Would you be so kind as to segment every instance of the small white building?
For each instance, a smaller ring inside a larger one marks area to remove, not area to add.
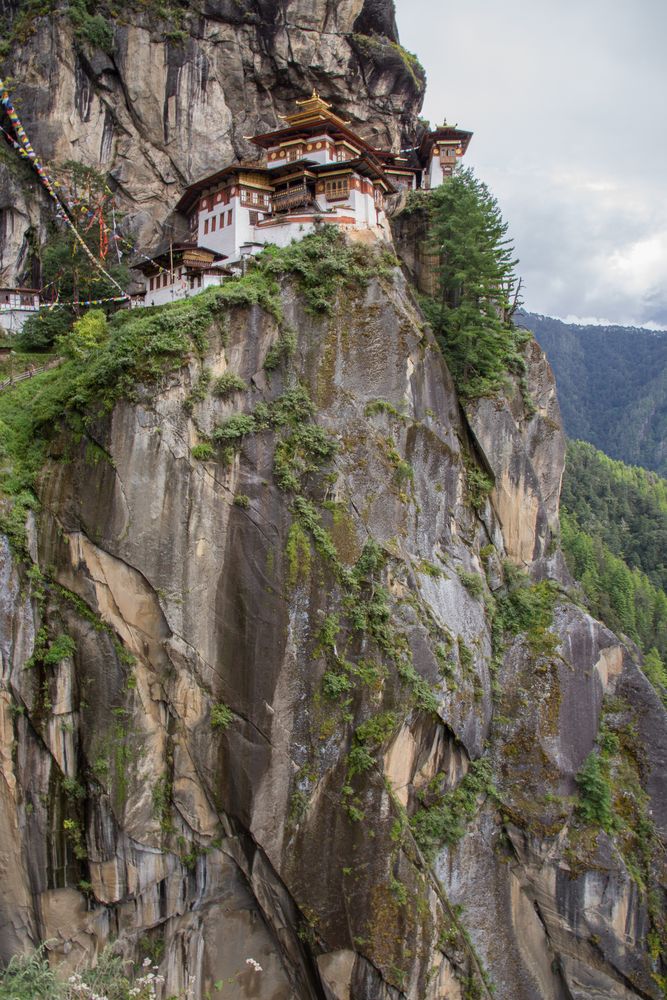
[[[40,310],[40,290],[28,288],[0,288],[0,326],[8,333],[14,334],[20,332],[26,320]]]
[[[448,177],[452,176],[458,161],[466,152],[472,137],[472,132],[459,129],[456,127],[445,124],[426,133],[420,146],[419,157],[422,164],[422,187],[428,191],[441,185]]]
[[[226,256],[206,247],[198,246],[194,243],[179,243],[153,258],[136,266],[144,275],[145,291],[132,295],[131,307],[142,306],[157,306],[188,298],[208,287],[219,285],[225,275],[229,275],[230,271],[222,263]]]

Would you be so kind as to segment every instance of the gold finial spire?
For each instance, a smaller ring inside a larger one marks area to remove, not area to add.
[[[314,87],[310,97],[295,101],[298,110],[291,115],[277,116],[291,125],[298,125],[310,123],[322,119],[327,119],[345,125],[351,124],[341,119],[331,111],[332,105],[324,100]]]
[[[315,88],[314,87],[311,96],[303,100],[296,100],[296,106],[302,106],[312,104],[316,104],[330,109],[332,105],[324,101]]]

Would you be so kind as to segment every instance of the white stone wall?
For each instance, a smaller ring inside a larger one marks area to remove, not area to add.
[[[148,306],[159,306],[191,297],[208,287],[221,285],[222,276],[206,274],[195,276],[193,286],[183,270],[179,268],[176,272],[174,281],[158,289],[150,290],[148,278],[146,281],[146,297],[141,305]],[[201,285],[198,284],[198,278],[201,278]]]
[[[239,193],[223,208],[215,205],[214,211],[200,212],[198,232],[198,245],[214,250],[225,255],[231,262],[239,259],[241,246],[245,243],[256,240],[255,227],[250,224],[250,211],[257,211],[260,219],[268,216],[265,205],[242,202]],[[211,219],[216,216],[216,230],[212,230]],[[224,212],[224,226],[220,229],[220,215]],[[231,210],[231,224],[227,224],[228,214]],[[205,221],[209,223],[209,232],[205,232]]]
[[[237,237],[237,229],[239,221],[240,205],[240,197],[238,193],[225,205],[220,203],[207,210],[199,212],[198,237],[197,241],[199,246],[205,247],[228,256],[232,256],[238,244]],[[231,211],[231,224],[227,223]],[[214,218],[216,226],[214,231],[212,227]]]
[[[31,307],[20,307],[14,308],[0,305],[0,328],[4,329],[7,333],[19,333],[22,329],[27,319],[38,312],[39,307],[35,306]]]
[[[431,158],[428,174],[428,188],[432,189],[441,185],[445,179],[439,157],[436,152]]]
[[[307,235],[315,230],[315,224],[311,222],[304,223],[283,221],[275,223],[265,228],[259,227],[254,228],[254,240],[266,244],[270,243],[282,248],[287,246],[293,242],[301,240]],[[252,252],[259,252],[260,248]]]

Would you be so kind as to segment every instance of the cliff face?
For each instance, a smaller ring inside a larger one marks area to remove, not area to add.
[[[101,171],[114,191],[120,207],[129,214],[122,225],[144,247],[154,245],[164,234],[162,226],[187,185],[238,158],[256,159],[260,151],[245,138],[279,126],[279,115],[294,111],[294,100],[309,96],[314,87],[378,146],[398,148],[402,135],[413,136],[424,85],[422,70],[399,47],[391,4],[372,0],[316,1],[203,0],[189,5],[178,30],[159,16],[160,7],[123,5],[112,24],[113,33],[108,52],[79,39],[66,12],[36,19],[1,65],[2,75],[12,78],[16,104],[36,150],[45,163],[62,164],[72,159]],[[11,283],[26,275],[30,244],[41,241],[51,210],[34,177],[6,146],[0,159],[0,282]]]
[[[47,942],[53,957],[72,967],[92,961],[110,940],[130,956],[152,956],[165,975],[167,996],[191,984],[197,1000],[232,979],[234,995],[271,1000],[471,1000],[494,993],[499,1000],[660,998],[664,982],[667,719],[633,652],[572,602],[557,543],[563,438],[553,375],[536,343],[527,344],[525,384],[464,408],[401,271],[368,247],[374,277],[330,293],[327,312],[315,309],[305,284],[282,279],[280,301],[225,307],[223,288],[194,332],[185,313],[157,312],[155,334],[169,352],[179,321],[193,336],[187,363],[135,387],[112,407],[56,427],[38,485],[41,510],[28,521],[27,553],[18,561],[3,538],[0,550],[0,958]],[[33,143],[46,161],[77,159],[108,174],[142,243],[153,242],[186,183],[251,150],[244,137],[270,126],[313,86],[382,146],[413,132],[423,84],[397,43],[391,9],[380,0],[323,3],[206,0],[188,11],[184,37],[144,10],[115,21],[109,53],[80,42],[66,13],[42,19],[7,63]],[[0,161],[0,265],[3,282],[19,276],[49,211],[27,170],[4,153]],[[404,264],[426,288],[429,268],[416,229],[404,220],[395,228]],[[575,779],[595,746],[601,774],[586,807]],[[212,392],[224,372],[234,373],[237,389]],[[342,268],[336,256],[318,294]]]
[[[295,353],[283,365],[264,367],[268,352],[282,341],[275,317],[257,307],[230,310],[212,323],[205,356],[92,421],[83,437],[61,436],[40,479],[42,511],[29,533],[31,551],[50,582],[32,584],[3,547],[0,625],[2,656],[0,946],[5,957],[46,938],[54,954],[72,966],[117,937],[129,953],[155,955],[174,993],[194,976],[197,1000],[219,980],[235,977],[239,997],[359,1000],[485,997],[490,977],[501,1000],[659,997],[645,940],[655,921],[660,869],[631,869],[615,838],[576,820],[575,778],[604,724],[625,737],[623,765],[637,770],[636,796],[652,812],[654,857],[667,830],[665,711],[628,651],[555,588],[552,616],[494,637],[493,609],[507,617],[503,559],[522,565],[536,581],[561,572],[553,544],[563,445],[552,375],[537,347],[529,348],[527,382],[537,411],[525,413],[518,388],[464,416],[438,349],[423,325],[399,270],[337,298],[330,317],[313,317],[294,284],[281,289],[283,324],[297,332]],[[192,447],[238,412],[255,415],[231,461],[195,459]],[[249,388],[223,400],[204,390],[201,371],[237,373]],[[523,582],[523,595],[544,595],[544,584]],[[496,485],[488,496],[477,485],[492,470]],[[244,971],[248,955],[262,963],[262,974]],[[47,656],[61,634],[74,642]]]

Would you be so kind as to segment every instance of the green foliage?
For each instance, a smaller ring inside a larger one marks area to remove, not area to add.
[[[72,847],[73,852],[76,859],[81,861],[87,858],[84,834],[79,824],[75,820],[67,818],[63,820],[63,829]]]
[[[108,15],[100,12],[94,0],[68,0],[67,10],[73,27],[75,36],[79,42],[93,49],[100,49],[108,53],[113,52],[114,30],[113,23],[109,20]]]
[[[212,706],[210,716],[211,728],[223,730],[227,729],[234,719],[234,713],[222,702],[218,702]]]
[[[630,636],[645,653],[644,671],[667,705],[665,676],[667,659],[667,563],[667,482],[652,472],[629,466],[610,458],[583,441],[570,441],[568,445],[562,496],[561,541],[569,569],[581,585],[592,613],[615,631]]]
[[[654,473],[616,461],[582,441],[569,441],[567,447],[566,461],[561,498],[562,508],[576,520],[578,527],[589,536],[600,539],[611,553],[624,561],[630,569],[640,569],[655,587],[667,590],[667,481]]]
[[[258,257],[256,266],[265,274],[276,277],[290,276],[296,279],[309,311],[315,314],[332,312],[338,292],[342,290],[352,291],[363,289],[372,277],[389,277],[396,265],[395,258],[383,250],[370,251],[367,247],[348,243],[335,226],[324,226],[322,230],[281,250],[270,246]]]
[[[667,667],[663,661],[657,649],[654,647],[645,654],[643,664],[643,671],[662,699],[663,703],[667,708]]]
[[[508,594],[497,598],[497,622],[501,629],[511,635],[549,628],[552,624],[554,608],[558,592],[552,581],[544,581],[532,585],[527,577],[510,564],[505,564],[505,571],[509,584]]]
[[[16,955],[12,957],[4,971],[0,972],[0,1000],[65,1000],[65,985],[50,965],[44,949],[41,948],[31,955]]]
[[[460,567],[456,571],[462,584],[471,596],[476,599],[480,598],[484,591],[484,585],[482,576],[474,572],[469,572]]]
[[[67,798],[77,800],[85,799],[86,792],[85,788],[74,778],[68,777],[64,777],[62,780],[62,788]]]
[[[300,422],[312,418],[315,408],[306,388],[298,383],[288,389],[269,406],[268,420],[271,425],[277,427],[283,427],[289,425],[298,426]]]
[[[37,314],[28,317],[16,339],[21,350],[25,352],[43,352],[53,348],[54,344],[67,333],[71,326],[73,317],[73,311],[67,308],[57,308],[52,311],[42,310]]]
[[[334,298],[339,288],[360,288],[374,273],[389,273],[394,264],[386,254],[351,245],[331,226],[284,250],[267,248],[246,275],[184,301],[165,306],[116,313],[107,323],[109,336],[93,349],[88,349],[104,328],[99,317],[83,318],[76,334],[62,340],[79,356],[0,395],[0,490],[15,500],[0,507],[0,520],[18,549],[25,544],[25,513],[37,503],[31,493],[36,474],[44,461],[51,438],[70,422],[88,418],[90,409],[111,408],[118,398],[132,397],[138,384],[154,384],[204,350],[208,328],[221,320],[226,308],[259,305],[282,323],[278,278],[294,276],[312,310],[325,308],[318,297],[321,293]],[[255,415],[238,414],[215,430],[213,438],[236,448],[245,435],[266,427],[294,427],[294,432],[277,451],[278,479],[285,490],[297,490],[301,477],[332,456],[335,446],[321,429],[310,423],[313,408],[304,390],[296,386],[270,407],[257,407]],[[63,271],[76,294],[99,298],[94,282],[86,284],[85,259],[78,270],[76,253],[57,230],[44,250],[45,281],[52,270],[55,279]],[[321,551],[330,549],[323,526],[315,524],[314,512],[304,507],[301,515],[314,526]],[[284,329],[279,337],[280,363],[294,348],[294,336]],[[71,320],[66,318],[47,336],[48,343],[57,335],[65,335]],[[209,453],[201,446],[193,455],[202,458]],[[39,322],[48,326],[58,309]],[[207,387],[198,383],[195,392]]]
[[[325,616],[322,624],[317,634],[315,649],[316,653],[320,651],[324,652],[329,651],[335,653],[336,647],[336,641],[340,628],[340,622],[338,616],[334,614],[330,614]]]
[[[292,512],[299,520],[302,526],[312,537],[317,552],[334,567],[338,567],[339,563],[337,550],[331,536],[321,523],[321,518],[314,504],[303,496],[296,496],[292,503]]]
[[[488,497],[494,485],[493,480],[482,468],[473,461],[472,457],[464,456],[466,498],[475,511],[479,513],[483,511]]]
[[[171,819],[171,813],[173,798],[173,787],[171,779],[166,775],[162,775],[155,781],[152,791],[152,803],[154,814],[159,821],[161,830],[165,833],[170,833],[173,829],[173,825]]]
[[[378,750],[388,739],[396,729],[398,722],[396,714],[392,712],[384,712],[368,719],[356,729],[353,739],[353,744],[348,755],[348,782],[355,776],[371,768],[375,762],[374,752]]]
[[[45,243],[38,250],[41,266],[42,284],[58,291],[59,297],[63,302],[91,300],[117,295],[119,291],[99,270],[68,227],[58,221],[50,225]],[[79,311],[79,307],[59,307],[51,311],[43,309],[36,315],[29,318],[17,338],[17,342],[23,350],[44,349],[66,334]],[[84,187],[91,198],[104,197],[106,190],[105,178],[92,169],[78,164],[66,164],[70,176]],[[99,258],[99,228],[85,226],[85,213],[78,219],[75,211],[75,221],[80,222],[81,236],[93,258]],[[105,270],[123,289],[128,286],[131,275],[127,266],[110,257],[104,263]],[[109,228],[114,225],[110,209],[102,208],[104,220]],[[94,324],[84,332],[87,339],[95,337]],[[114,303],[104,309],[110,312],[118,308]],[[74,0],[83,7],[86,0]],[[83,205],[77,212],[84,212]],[[102,310],[94,309],[95,315]]]
[[[591,751],[577,775],[576,780],[580,790],[579,814],[586,823],[600,827],[610,833],[614,828],[614,818],[612,810],[612,792],[607,763],[599,752]]]
[[[304,476],[318,470],[320,466],[335,454],[336,446],[324,429],[314,424],[302,424],[294,429],[289,435],[277,443],[274,459],[274,471],[279,487],[286,491],[295,491],[299,489]]]
[[[561,540],[568,566],[573,575],[581,584],[592,613],[615,631],[630,636],[647,653],[652,649],[656,650],[663,663],[667,660],[667,595],[664,590],[653,585],[644,573],[637,569],[630,569],[623,560],[612,553],[601,538],[581,530],[574,516],[561,512]]]
[[[296,347],[296,336],[291,332],[284,332],[268,350],[266,354],[263,366],[266,371],[272,371],[278,368],[281,364],[285,362],[295,353]]]
[[[248,509],[250,506],[250,499],[247,495],[241,494],[236,494],[233,501],[234,505],[235,505],[243,509]]]
[[[497,797],[490,761],[484,757],[472,762],[468,772],[456,788],[448,791],[441,791],[448,778],[447,774],[438,774],[420,795],[422,804],[411,819],[410,824],[417,843],[426,857],[431,860],[443,845],[453,846],[463,837],[467,823],[475,816],[480,798],[488,796]]]
[[[474,667],[474,658],[472,653],[462,636],[457,636],[457,646],[459,662],[461,669],[464,674],[472,672]]]
[[[84,361],[102,346],[108,337],[108,329],[105,313],[101,310],[95,309],[87,312],[73,324],[71,331],[67,334],[59,336],[56,341],[56,347],[57,353],[65,357],[80,361]]]
[[[204,367],[200,373],[195,383],[184,401],[184,409],[190,414],[192,413],[196,404],[202,402],[206,399],[210,387],[211,377],[211,372],[209,368]]]
[[[196,444],[191,450],[191,454],[193,458],[199,461],[211,461],[215,456],[215,450],[211,444],[207,442]]]
[[[25,490],[21,490],[13,495],[11,499],[0,500],[0,529],[7,537],[13,551],[21,555],[27,556],[26,520],[30,511],[37,508],[38,504],[33,494]],[[0,431],[4,430],[0,422]]]
[[[382,413],[395,417],[402,420],[405,419],[403,415],[394,405],[387,401],[382,399],[376,399],[367,404],[364,411],[366,416],[370,416]]]
[[[294,520],[290,527],[286,544],[287,572],[286,576],[288,585],[291,589],[299,583],[305,583],[310,575],[311,561],[311,555],[310,542],[304,528],[298,520]]]
[[[470,170],[462,170],[430,194],[427,203],[429,226],[429,246],[439,260],[439,291],[437,296],[423,299],[423,307],[463,399],[471,399],[496,393],[503,388],[508,372],[520,374],[526,366],[519,350],[526,336],[511,323],[512,299],[516,286],[512,242],[506,238],[507,224],[503,222],[497,203],[485,185],[476,179]]]
[[[31,954],[14,956],[0,973],[0,1000],[86,1000],[97,997],[107,1000],[152,1000],[156,995],[155,986],[159,987],[162,978],[153,979],[152,970],[141,967],[137,968],[109,947],[98,956],[94,968],[84,968],[75,973],[62,971],[50,964],[44,945]],[[142,939],[141,944],[146,946],[144,953],[152,950],[152,958],[158,960],[163,956],[159,943],[152,944]],[[90,893],[91,887],[89,882],[82,880],[78,883],[81,892]],[[185,991],[176,996],[170,996],[169,1000],[188,1000]]]
[[[41,367],[55,358],[55,354],[46,354],[40,351],[28,352],[20,351],[12,347],[11,353],[4,357],[0,357],[0,381],[25,371],[31,368]]]
[[[615,459],[652,470],[667,478],[667,452],[663,444],[667,438],[667,333],[627,327],[570,325],[550,317],[522,313],[520,321],[534,332],[554,369],[557,381],[559,401],[566,432],[570,437],[585,440]]]
[[[236,392],[244,391],[248,388],[246,383],[241,377],[231,371],[226,371],[214,381],[212,388],[213,395],[223,399]]]
[[[420,561],[417,567],[418,571],[432,578],[440,578],[442,575],[442,570],[428,560],[420,560]]]
[[[44,462],[50,441],[62,430],[70,426],[77,441],[91,412],[112,407],[117,399],[134,394],[137,383],[157,383],[165,374],[182,366],[193,352],[200,353],[205,347],[207,330],[220,314],[219,288],[187,300],[157,309],[134,310],[115,314],[108,323],[109,337],[84,358],[67,360],[57,368],[35,376],[0,395],[0,427],[2,434],[0,461],[0,491],[14,498],[12,509],[0,504],[0,518],[17,550],[25,544],[23,524],[28,508],[38,506],[32,492],[37,472]]]
[[[398,719],[394,712],[385,712],[372,717],[358,727],[355,733],[355,741],[360,744],[377,748],[384,744],[397,727]]]
[[[352,683],[349,677],[344,673],[335,673],[332,671],[326,671],[323,677],[322,685],[324,694],[332,700],[337,701],[351,689]]]
[[[250,414],[239,413],[233,415],[213,430],[212,436],[215,441],[219,443],[236,445],[241,443],[242,439],[246,436],[253,433],[257,430],[257,425],[254,417]]]
[[[63,634],[59,634],[54,640],[48,648],[42,659],[43,663],[48,666],[53,666],[57,665],[63,660],[72,656],[76,650],[76,645],[74,640],[69,635]]]

